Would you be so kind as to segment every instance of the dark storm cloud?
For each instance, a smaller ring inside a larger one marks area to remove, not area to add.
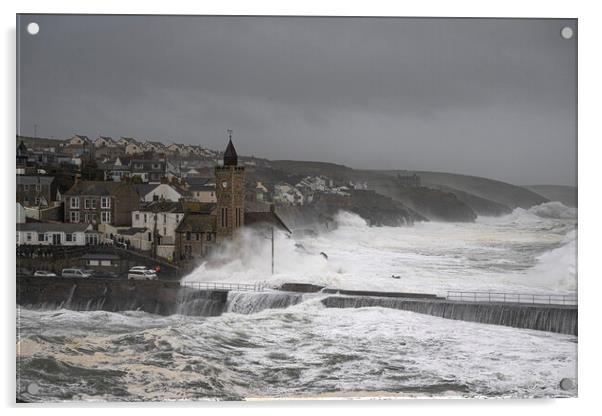
[[[567,24],[576,29],[575,20],[381,19],[226,17],[22,16],[20,31],[20,134],[32,134],[34,122],[42,136],[68,137],[74,133],[151,138],[202,144],[212,148],[223,148],[226,127],[234,129],[239,152],[272,158],[306,159],[336,162],[359,168],[392,168],[448,171],[491,177],[517,183],[575,184],[576,132],[576,39],[562,40],[559,30]],[[27,36],[24,26],[31,21],[41,23],[38,36]]]

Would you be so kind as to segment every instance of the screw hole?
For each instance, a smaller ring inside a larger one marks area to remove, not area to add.
[[[571,27],[565,26],[567,27],[563,27],[561,31],[561,36],[565,39],[571,39],[573,36],[573,30]]]
[[[39,30],[40,29],[38,24],[36,22],[32,22],[27,25],[27,31],[30,35],[34,35],[38,34]]]

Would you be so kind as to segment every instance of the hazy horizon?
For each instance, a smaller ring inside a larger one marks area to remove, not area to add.
[[[275,160],[297,160],[335,163],[356,169],[437,171],[484,177],[521,185],[576,185],[576,83],[577,23],[575,19],[311,18],[299,17],[24,15],[18,16],[18,134],[31,137],[36,123],[38,137],[68,138],[77,133],[94,138],[100,135],[196,144],[220,151],[226,146],[226,129],[232,129],[239,154]],[[31,20],[40,24],[40,34],[31,37],[24,29]],[[560,29],[569,25],[576,35],[570,40],[561,38]]]

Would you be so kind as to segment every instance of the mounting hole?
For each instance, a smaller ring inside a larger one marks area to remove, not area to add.
[[[27,25],[27,31],[30,35],[34,35],[38,34],[39,30],[40,29],[38,24],[36,22],[32,22]]]
[[[566,26],[561,29],[561,36],[565,39],[571,39],[573,36],[573,29],[570,27]]]

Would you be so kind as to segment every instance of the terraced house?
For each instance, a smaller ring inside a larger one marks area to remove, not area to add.
[[[82,181],[75,184],[64,195],[65,207],[65,222],[74,223],[107,224],[118,226],[131,226],[131,212],[138,209],[139,197],[132,184],[121,182]]]

